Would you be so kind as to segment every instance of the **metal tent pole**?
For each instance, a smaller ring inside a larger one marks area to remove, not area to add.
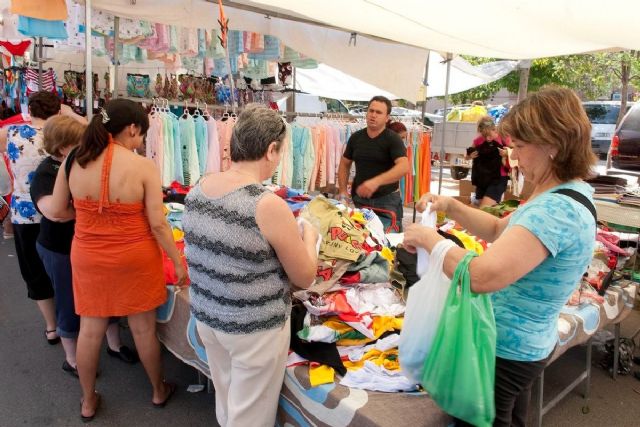
[[[449,97],[450,72],[452,56],[452,53],[447,53],[446,58],[447,65],[446,74],[445,96],[444,101],[444,109],[442,127],[441,143],[440,152],[440,164],[438,186],[438,194],[441,194],[442,183],[443,173],[443,165],[445,154],[445,137],[447,118],[447,112]]]
[[[427,56],[423,81],[423,84],[425,88],[423,103],[422,108],[422,113],[421,120],[424,125],[424,121],[426,112],[426,107],[428,88],[429,62],[430,64],[430,50],[427,50]]]
[[[43,37],[38,37],[37,42],[38,42],[37,53],[38,51],[38,56],[37,60],[38,64],[38,90],[42,92],[43,86],[43,80],[42,76],[43,70],[42,63],[43,65]]]
[[[119,35],[120,19],[117,15],[114,19],[114,50],[113,54],[114,70],[114,74],[113,78],[114,88],[112,96],[112,99],[116,99],[118,96],[119,72],[119,56],[118,49]]]
[[[427,50],[427,56],[425,66],[425,70],[423,78],[424,92],[422,108],[421,113],[421,123],[424,124],[425,115],[426,111],[426,107],[428,88],[428,81],[430,58],[430,50]],[[413,204],[412,222],[416,222],[416,203]]]
[[[91,13],[92,5],[92,0],[85,0],[85,57],[85,68],[86,66],[85,75],[85,101],[86,115],[88,120],[91,121],[93,114],[93,102],[92,57],[92,33],[91,35],[92,21]]]

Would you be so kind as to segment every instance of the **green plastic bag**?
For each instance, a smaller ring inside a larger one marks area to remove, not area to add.
[[[491,426],[495,417],[494,391],[496,346],[496,331],[494,315],[489,295],[471,293],[468,266],[475,253],[469,252],[460,262],[455,271],[431,350],[425,361],[422,385],[435,401],[444,411],[457,418],[476,426]]]

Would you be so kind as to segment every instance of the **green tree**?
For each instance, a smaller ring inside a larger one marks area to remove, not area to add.
[[[608,97],[613,90],[620,90],[622,97],[626,100],[626,95],[634,83],[640,83],[640,53],[636,51],[623,51],[621,52],[607,52],[590,54],[572,55],[550,58],[544,58],[533,60],[529,77],[528,91],[535,91],[546,85],[552,84],[569,87],[575,90],[585,99],[593,99],[604,96]],[[513,93],[517,93],[519,82],[519,72],[515,71],[492,83],[450,96],[453,103],[465,103],[478,99],[485,99],[489,98],[500,89],[504,88]],[[474,65],[497,60],[492,58],[486,58],[464,57]],[[624,114],[625,108],[621,108],[621,113]]]
[[[517,93],[519,84],[519,72],[515,70],[498,80],[460,93],[451,95],[452,102],[455,104],[467,103],[474,100],[483,100],[489,98],[501,89],[504,88],[513,93]],[[532,62],[529,79],[528,91],[536,91],[542,86],[550,84],[565,85],[561,75],[557,75],[554,64],[554,59],[550,58],[536,59]],[[494,58],[485,58],[465,57],[466,60],[475,65],[498,60]]]

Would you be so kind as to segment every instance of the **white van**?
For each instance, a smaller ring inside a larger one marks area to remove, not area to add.
[[[582,103],[592,125],[591,136],[591,142],[594,153],[602,157],[607,154],[615,129],[621,105],[620,101],[590,101]],[[631,102],[627,102],[627,112],[634,103]]]
[[[318,96],[302,93],[295,93],[295,111],[299,113],[335,113],[348,114],[348,109],[342,101],[336,99],[322,98]],[[278,102],[279,109],[282,111],[286,111],[286,98]]]

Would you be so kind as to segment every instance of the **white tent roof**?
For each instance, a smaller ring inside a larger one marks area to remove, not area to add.
[[[424,95],[420,90],[428,49],[421,48],[377,38],[359,36],[350,44],[351,32],[278,17],[276,12],[271,16],[226,5],[225,11],[231,29],[253,31],[278,37],[288,46],[346,75],[341,76],[331,75],[332,81],[341,80],[361,87],[356,93],[366,89],[357,82],[372,86],[372,92],[352,98],[353,94],[346,96],[352,89],[341,90],[335,85],[334,94],[342,93],[341,99],[369,99],[372,95],[382,91],[392,94],[396,97],[414,101],[423,99]],[[110,12],[118,16],[143,19],[155,22],[200,28],[218,28],[218,3],[201,0],[137,0],[135,6],[128,0],[92,0],[92,6]],[[515,68],[515,63],[509,62],[497,63],[495,72],[487,72],[488,68],[484,69],[473,67],[460,58],[456,58],[452,64],[450,93],[456,93],[497,79]],[[428,96],[440,96],[444,94],[445,68],[441,57],[433,52],[430,62]],[[308,81],[319,81],[318,72],[299,70],[302,79],[308,78],[307,87],[312,87]],[[321,86],[325,97],[332,83],[324,82]],[[319,2],[291,2],[295,4],[313,4],[317,6]],[[287,16],[301,18],[299,14],[287,12]],[[322,94],[317,90],[301,89],[310,93]],[[251,2],[225,2],[233,5]],[[321,5],[333,3],[322,1]],[[350,81],[349,75],[356,79]]]
[[[441,51],[479,56],[515,59],[524,59],[562,55],[616,48],[640,49],[640,35],[634,25],[615,21],[625,16],[629,17],[640,16],[640,2],[635,0],[611,0],[604,2],[597,0],[461,0],[454,1],[396,0],[249,0],[241,0],[233,2],[296,15],[334,26],[415,46]]]
[[[640,16],[640,2],[633,0],[559,0],[459,0],[452,2],[429,0],[236,0],[223,2],[232,28],[238,29],[245,17],[239,7],[251,7],[272,12],[271,21],[279,14],[332,26],[337,29],[381,38],[425,49],[478,56],[512,59],[527,59],[619,48],[640,50],[640,35],[634,25],[624,25],[614,21],[620,16]],[[218,17],[216,0],[137,0],[133,6],[130,0],[92,0],[94,7],[114,12],[122,16],[139,17],[171,24],[196,27],[212,27]],[[264,14],[253,14],[264,21]]]
[[[296,69],[296,89],[311,94],[329,98],[348,100],[368,100],[375,95],[382,95],[394,100],[402,97],[376,87],[342,72],[326,64],[320,64],[317,69]],[[452,60],[449,94],[461,92],[468,89],[497,80],[512,71],[517,65],[517,61],[498,61],[476,67],[472,66],[461,58],[457,57]],[[439,54],[431,52],[429,68],[429,77],[428,97],[443,96],[445,92],[446,72],[446,66]],[[394,82],[390,82],[390,88]]]

